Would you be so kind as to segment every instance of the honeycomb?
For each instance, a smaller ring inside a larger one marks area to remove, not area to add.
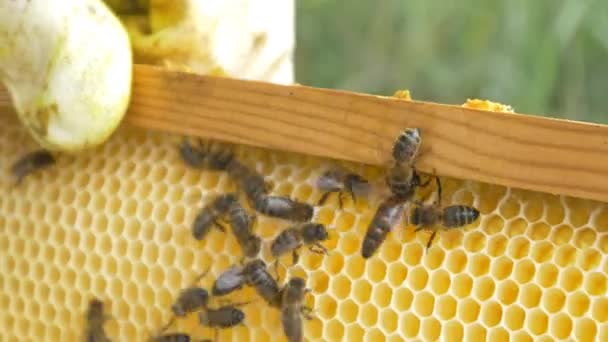
[[[444,204],[460,203],[477,206],[482,214],[478,221],[465,229],[440,232],[430,250],[424,251],[430,232],[415,233],[401,222],[375,256],[365,262],[360,255],[361,240],[379,202],[375,200],[346,201],[341,211],[334,197],[315,211],[315,220],[330,227],[329,255],[323,256],[302,249],[299,264],[288,268],[287,274],[304,276],[312,291],[307,300],[317,318],[303,323],[306,340],[339,341],[463,340],[522,341],[562,339],[583,341],[608,340],[608,257],[608,206],[604,203],[525,191],[471,181],[444,178]],[[102,298],[113,319],[106,324],[106,333],[116,341],[145,341],[171,318],[169,308],[180,289],[190,285],[197,274],[211,266],[211,270],[200,282],[209,288],[214,278],[241,258],[235,237],[214,230],[201,242],[191,236],[190,225],[200,207],[218,194],[236,189],[226,174],[185,168],[176,151],[176,136],[122,127],[104,147],[76,156],[60,155],[56,166],[27,177],[19,187],[13,187],[9,167],[19,156],[37,147],[11,112],[0,115],[0,166],[0,268],[0,341],[75,341],[82,337],[85,309],[90,297]],[[323,169],[335,166],[336,162],[308,156],[241,147],[237,151],[243,162],[269,177],[273,194],[288,195],[313,204],[321,195],[312,184]],[[244,325],[219,332],[219,341],[285,341],[278,312],[265,306],[250,288],[232,294],[229,301],[256,301],[243,307],[246,317]],[[268,244],[288,223],[259,215],[255,230],[264,240],[263,258],[271,263]],[[186,331],[199,338],[213,337],[214,331],[197,325],[195,314],[177,321],[171,331]],[[381,169],[344,162],[344,166],[377,182],[381,181]],[[281,262],[290,265],[290,257]]]

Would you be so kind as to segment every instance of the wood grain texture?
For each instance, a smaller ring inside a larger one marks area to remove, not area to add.
[[[447,105],[401,100],[342,91],[298,86],[285,86],[267,83],[170,72],[153,67],[137,65],[135,69],[132,102],[125,122],[138,127],[314,155],[385,166],[389,160],[392,143],[400,131],[407,127],[421,127],[423,137],[423,145],[418,167],[425,172],[436,170],[437,174],[538,191],[608,201],[608,126],[516,114],[488,112]],[[8,104],[7,97],[0,94],[0,106]]]

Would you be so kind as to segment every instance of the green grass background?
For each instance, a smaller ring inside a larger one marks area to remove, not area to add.
[[[608,100],[608,1],[602,0],[395,0],[335,0],[296,0],[297,25],[296,78],[300,84],[350,90],[382,95],[392,95],[396,89],[409,89],[415,99],[461,105],[467,98],[483,98],[512,105],[516,111],[571,119],[608,123],[606,104]]]

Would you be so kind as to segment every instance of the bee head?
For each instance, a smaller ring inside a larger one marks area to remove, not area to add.
[[[261,248],[261,239],[257,236],[251,236],[248,241],[249,242],[245,244],[245,249],[244,254],[249,257],[253,257],[257,255],[259,252]]]
[[[306,243],[311,243],[319,241],[324,241],[328,239],[328,232],[326,228],[323,224],[315,223],[307,223],[303,229],[303,238]]]
[[[240,323],[245,320],[245,316],[244,312],[236,308],[233,308],[231,313],[232,321],[233,322],[236,324]]]

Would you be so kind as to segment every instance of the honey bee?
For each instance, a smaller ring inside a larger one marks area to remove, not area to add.
[[[90,342],[109,342],[110,340],[104,331],[103,326],[110,317],[104,313],[104,306],[103,302],[97,299],[90,300],[86,314],[86,318],[85,341]]]
[[[202,149],[193,147],[190,143],[187,138],[184,138],[178,146],[178,150],[182,159],[188,166],[196,168],[201,168],[205,166],[206,162],[206,153]]]
[[[398,197],[403,201],[408,201],[415,196],[416,189],[420,186],[425,186],[429,182],[421,183],[421,179],[415,168],[405,164],[395,163],[387,170],[386,183],[394,196]]]
[[[208,308],[199,312],[199,322],[201,325],[215,329],[215,342],[217,340],[219,329],[232,328],[242,323],[245,318],[245,313],[236,307],[249,304],[249,302],[245,303],[233,304],[220,307],[216,309]]]
[[[200,140],[199,142],[199,146],[195,147],[191,145],[188,139],[184,138],[178,148],[182,160],[189,166],[195,168],[204,168],[219,171],[226,170],[228,166],[234,159],[234,154],[228,149],[216,149],[214,150],[212,145],[205,146]]]
[[[393,159],[398,163],[404,163],[412,165],[415,161],[419,153],[420,148],[422,139],[421,138],[421,130],[418,128],[408,128],[403,131],[400,134],[393,144],[392,153]]]
[[[220,275],[214,282],[212,289],[212,296],[222,296],[230,293],[243,287],[246,280],[244,272],[244,266],[238,265],[234,265]]]
[[[316,223],[302,223],[288,228],[279,234],[271,244],[271,253],[273,257],[277,258],[289,252],[292,252],[293,259],[293,263],[297,263],[299,258],[297,251],[302,245],[308,246],[311,251],[319,254],[323,253],[327,254],[327,249],[319,243],[322,241],[326,241],[328,238],[328,232],[324,225]]]
[[[433,230],[426,247],[428,251],[439,229],[438,225],[439,223],[446,229],[458,228],[476,221],[480,214],[476,208],[470,206],[460,205],[454,205],[441,208],[441,183],[438,177],[435,177],[437,186],[437,199],[431,205],[420,205],[414,208],[408,221],[418,227],[414,230],[417,232],[421,230]]]
[[[402,199],[395,196],[393,196],[386,199],[381,203],[367,229],[362,245],[361,253],[363,257],[367,259],[373,255],[384,241],[394,225],[395,225],[402,216],[404,209],[404,203]]]
[[[44,150],[39,150],[32,152],[28,153],[23,156],[12,165],[11,171],[15,179],[15,186],[19,185],[23,180],[27,176],[32,173],[36,171],[50,166],[55,163],[55,159],[52,154],[48,151]]]
[[[161,331],[167,330],[173,323],[176,317],[180,318],[184,317],[188,314],[206,307],[209,299],[209,294],[207,290],[201,287],[194,285],[181,290],[177,298],[171,307],[171,309],[173,316],[167,324]],[[209,272],[207,270],[197,277],[194,282],[195,284]]]
[[[168,334],[160,335],[154,337],[149,341],[153,342],[188,342],[192,341],[190,335],[183,333],[172,333]]]
[[[230,207],[229,214],[232,231],[236,238],[246,258],[253,258],[259,253],[261,246],[261,239],[252,232],[253,223],[255,219],[255,215],[249,215],[248,213],[238,201],[234,201]]]
[[[297,277],[293,277],[284,288],[282,292],[281,305],[281,318],[283,329],[288,341],[293,342],[301,342],[303,339],[302,317],[312,320],[311,309],[302,304],[306,294],[312,290],[306,288],[304,279]]]
[[[211,203],[204,207],[202,209],[196,217],[193,224],[192,229],[194,238],[201,241],[209,231],[214,226],[223,232],[225,232],[225,228],[218,222],[219,218],[227,213],[232,205],[238,200],[236,194],[230,193],[220,195],[214,199]]]
[[[314,212],[314,210],[312,206],[306,203],[296,201],[284,196],[261,196],[254,201],[253,206],[255,210],[265,215],[292,221],[297,222],[303,222],[310,221]]]
[[[281,291],[276,281],[268,271],[265,263],[261,259],[256,259],[246,264],[242,273],[245,275],[247,284],[254,287],[257,293],[270,305],[276,307],[280,307],[280,293]]]
[[[348,192],[351,196],[353,203],[356,203],[356,195],[366,195],[369,191],[369,182],[365,179],[357,174],[345,172],[341,170],[331,170],[323,173],[318,179],[316,184],[319,189],[325,192],[318,201],[318,205],[323,205],[331,193],[337,193],[340,207],[341,209],[343,206],[343,202],[344,192]]]

